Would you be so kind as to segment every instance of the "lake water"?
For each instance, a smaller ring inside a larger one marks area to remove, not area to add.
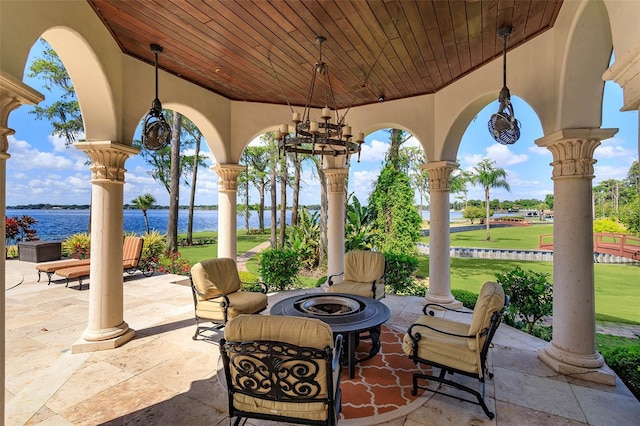
[[[89,210],[17,210],[7,209],[6,213],[7,217],[27,215],[32,217],[39,221],[33,226],[41,240],[63,240],[71,235],[88,231],[89,217]],[[194,210],[193,227],[193,232],[210,231],[216,231],[218,227],[218,211],[212,210]],[[137,234],[143,234],[145,230],[144,216],[140,210],[124,210],[124,232],[133,232]],[[148,210],[147,214],[150,228],[156,230],[162,234],[166,233],[169,210]],[[178,232],[183,233],[187,232],[188,210],[181,210],[179,211]],[[251,229],[259,228],[258,213],[251,210],[249,224]],[[452,221],[461,220],[462,216],[460,212],[451,212],[450,217]],[[244,217],[238,217],[236,226],[239,230],[244,229]],[[270,214],[267,210],[265,217],[265,229],[270,227]],[[429,219],[429,210],[424,210],[423,219]],[[287,222],[290,223],[291,212],[287,211]]]
[[[39,221],[33,226],[41,240],[63,240],[71,235],[88,231],[89,221],[89,210],[13,210],[9,209],[5,212],[7,217],[27,215],[32,217]],[[193,220],[193,232],[208,231],[216,231],[218,226],[218,211],[212,210],[195,210]],[[146,231],[144,217],[140,210],[124,210],[124,232],[133,232],[137,234],[142,234]],[[154,229],[163,234],[167,232],[169,210],[147,210],[150,229]],[[187,233],[188,211],[180,209],[179,214],[178,233]],[[250,219],[250,228],[258,228],[259,224],[257,212],[251,212]],[[238,229],[244,229],[244,217],[238,217]],[[265,214],[265,227],[270,227],[270,214]],[[288,221],[290,218],[290,212],[288,212]]]

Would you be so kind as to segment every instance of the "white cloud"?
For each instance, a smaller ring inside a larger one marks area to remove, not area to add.
[[[637,155],[633,150],[627,149],[619,145],[614,145],[604,143],[597,148],[594,153],[594,159],[616,159],[633,158]]]
[[[384,142],[380,141],[374,138],[370,143],[363,144],[361,150],[361,162],[385,161],[384,160],[387,152],[391,144]]]
[[[350,178],[349,185],[349,193],[354,192],[361,202],[365,202],[373,189],[373,185],[377,180],[381,170],[375,169],[377,170],[366,170],[353,172]]]
[[[621,180],[626,178],[628,172],[628,168],[624,168],[619,166],[598,165],[597,162],[594,166],[594,173],[595,177],[593,183],[596,184],[604,180],[612,179]]]
[[[531,154],[543,156],[547,156],[551,159],[552,158],[552,154],[551,153],[548,149],[544,147],[540,147],[534,144],[530,146],[529,146],[528,150]]]
[[[497,167],[502,167],[502,168],[513,165],[526,162],[528,160],[528,156],[525,154],[521,154],[519,155],[510,150],[508,146],[495,143],[486,148],[486,156],[491,160],[496,162]]]

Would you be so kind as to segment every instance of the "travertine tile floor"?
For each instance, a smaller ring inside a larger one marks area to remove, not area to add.
[[[34,264],[12,260],[6,262],[6,350],[5,425],[122,425],[126,424],[185,425],[205,425],[229,424],[226,394],[217,377],[219,355],[216,343],[191,340],[194,329],[192,297],[188,286],[179,284],[185,277],[167,275],[156,275],[147,279],[137,275],[125,278],[124,291],[125,320],[136,332],[136,338],[118,349],[82,354],[70,354],[70,348],[87,325],[89,291],[65,288],[62,280],[47,286],[46,281],[38,283]],[[497,412],[495,419],[490,421],[477,406],[439,395],[428,395],[410,412],[398,412],[398,418],[362,419],[341,422],[340,425],[452,425],[471,424],[522,425],[637,425],[640,418],[640,404],[618,379],[615,387],[592,384],[556,374],[537,358],[537,350],[546,343],[502,324],[498,331],[490,359],[496,377],[487,384],[488,405]],[[392,310],[391,325],[405,329],[418,316],[422,305],[421,298],[388,295],[383,301]],[[270,295],[270,305],[281,298],[292,294]]]

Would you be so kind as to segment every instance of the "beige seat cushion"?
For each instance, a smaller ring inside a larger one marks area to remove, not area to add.
[[[385,259],[383,253],[361,250],[347,252],[344,257],[344,280],[329,287],[329,291],[334,292],[351,294],[378,299],[383,298],[385,293],[384,280],[383,276],[385,271]],[[376,291],[375,296],[372,292],[372,283],[376,280]]]
[[[503,309],[505,302],[505,295],[501,286],[495,282],[488,281],[483,284],[474,309],[471,322],[469,329],[469,334],[476,335],[489,327],[493,313]],[[467,342],[470,350],[476,350],[477,347],[481,348],[484,343],[485,337],[478,336],[477,340],[471,339]]]
[[[195,264],[191,269],[191,274],[193,282],[198,291],[206,296],[199,296],[199,300],[205,300],[213,296],[221,294],[229,294],[240,290],[241,285],[235,261],[228,258],[218,258],[203,261]]]
[[[249,315],[241,315],[229,321],[224,330],[225,340],[232,342],[263,340],[284,342],[304,347],[323,349],[327,347],[333,347],[333,336],[330,326],[319,320],[310,318],[279,316]],[[322,402],[300,403],[292,402],[274,401],[254,396],[250,396],[234,392],[234,405],[237,409],[253,413],[258,413],[321,421],[327,419],[328,411],[327,403]],[[327,397],[326,378],[327,373],[325,363],[321,360],[315,380],[321,385],[318,397]],[[338,388],[339,369],[332,373],[334,390]],[[235,376],[232,370],[232,381]]]
[[[372,282],[364,282],[344,281],[328,287],[330,292],[352,294],[372,298]],[[384,284],[384,280],[377,282],[376,285],[376,293],[375,298],[379,299],[383,297],[385,293]]]
[[[470,349],[467,341],[472,339],[458,338],[445,334],[436,332],[426,327],[414,327],[412,331],[420,333],[422,337],[419,342],[417,356],[422,359],[453,367],[454,368],[476,374],[480,374],[479,356],[478,352]],[[442,318],[425,315],[415,322],[419,324],[424,324],[442,331],[460,335],[468,335],[469,331],[469,325],[448,320]],[[412,341],[408,334],[405,334],[403,341],[403,349],[405,353],[412,354]]]
[[[228,319],[236,317],[242,314],[251,314],[259,312],[265,309],[268,303],[268,298],[266,294],[255,292],[235,292],[227,295],[230,303],[227,309],[227,315]],[[196,309],[196,316],[203,318],[220,321],[224,321],[224,313],[221,306],[222,298],[211,300],[199,300]]]
[[[381,278],[384,273],[385,265],[385,259],[383,253],[359,250],[355,251],[347,252],[344,257],[344,280],[355,282],[371,282]]]

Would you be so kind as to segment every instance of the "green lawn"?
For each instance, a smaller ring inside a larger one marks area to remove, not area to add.
[[[640,310],[636,307],[640,306],[640,267],[631,265],[603,264],[594,264],[594,270],[596,313],[596,319],[600,321],[606,321],[632,323],[640,323]],[[526,270],[549,274],[550,279],[553,283],[552,262],[512,261],[506,260],[476,259],[450,258],[451,289],[462,289],[477,293],[482,283],[488,280],[496,280],[495,274],[501,271],[510,270],[518,266]],[[418,276],[425,277],[429,276],[429,256],[419,256],[419,265]]]
[[[547,224],[543,225],[519,226],[496,228],[490,228],[491,241],[486,240],[486,229],[463,232],[451,233],[451,247],[487,248],[500,249],[514,249],[533,250],[538,248],[538,237],[542,234],[549,234],[553,233],[553,224]],[[429,244],[429,237],[421,237],[419,242]]]
[[[192,265],[203,260],[217,257],[218,249],[217,240],[215,244],[187,246],[179,247],[179,251],[184,259],[185,257]],[[237,236],[237,255],[244,253],[265,241],[269,240],[269,234],[258,234],[246,235],[244,231],[238,231]],[[217,232],[200,232],[193,234],[194,239],[199,238],[217,238]],[[186,238],[186,234],[179,234],[178,239]]]
[[[633,323],[640,323],[640,279],[640,267],[631,265],[595,264],[596,319],[602,321]],[[483,282],[494,279],[497,272],[509,270],[519,266],[525,270],[549,274],[552,283],[552,262],[513,261],[505,260],[451,258],[451,288],[468,290],[477,293]],[[552,233],[552,225],[535,225],[530,227],[521,227],[499,228],[491,230],[492,241],[488,242],[484,240],[485,230],[451,234],[452,246],[477,247],[487,247],[501,249],[536,249],[538,234]],[[181,254],[192,263],[217,256],[217,244],[199,246],[180,247]],[[245,235],[243,231],[238,231],[237,253],[241,254],[269,239],[269,235]],[[421,277],[429,277],[429,256],[419,256],[419,269],[417,275]],[[316,287],[318,279],[313,278],[300,277],[300,284],[304,287]],[[247,264],[248,270],[258,276],[257,259],[253,258]],[[193,234],[195,238],[217,237],[215,232]],[[428,241],[428,237],[423,237],[421,241]]]

